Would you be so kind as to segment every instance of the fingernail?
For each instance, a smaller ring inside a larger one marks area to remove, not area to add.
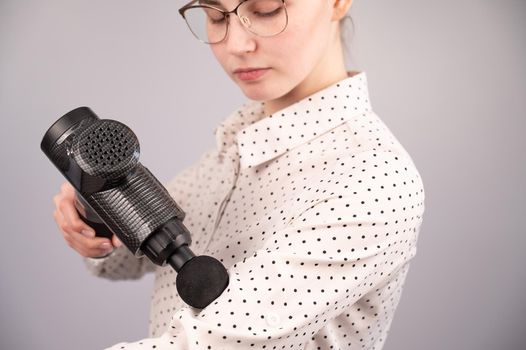
[[[106,251],[110,251],[112,247],[110,243],[106,242],[105,242],[100,245],[100,247],[101,249]]]
[[[93,231],[84,229],[81,232],[81,234],[87,237],[91,237],[90,238],[95,236],[95,233]]]

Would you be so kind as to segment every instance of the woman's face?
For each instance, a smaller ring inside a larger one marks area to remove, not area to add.
[[[331,28],[338,24],[332,18],[334,0],[285,0],[288,17],[288,24],[284,31],[272,37],[260,37],[246,30],[235,15],[230,17],[228,34],[224,41],[210,46],[216,58],[230,78],[239,86],[247,97],[253,100],[263,101],[274,100],[286,94],[303,82],[324,58],[331,40]],[[243,80],[234,71],[242,68],[269,68],[266,73],[254,80]],[[220,0],[224,7],[229,11],[239,4],[239,0]]]

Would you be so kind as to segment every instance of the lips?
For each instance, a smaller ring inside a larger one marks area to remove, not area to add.
[[[268,68],[258,67],[250,67],[248,68],[240,68],[235,70],[234,73],[234,74],[242,72],[248,72],[258,70],[266,69]]]
[[[240,79],[244,81],[255,80],[257,79],[266,73],[270,68],[246,68],[242,69],[238,69],[234,71],[234,74]]]

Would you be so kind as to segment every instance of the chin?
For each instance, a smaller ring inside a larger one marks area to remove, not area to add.
[[[262,86],[255,86],[257,85],[250,86],[246,86],[240,85],[240,87],[246,97],[252,100],[257,101],[264,101],[271,100],[274,98],[273,94],[269,93],[269,91]]]
[[[262,84],[245,84],[242,82],[237,84],[243,92],[246,97],[252,100],[257,101],[269,101],[274,100],[282,96],[286,93],[286,89],[273,88],[270,84],[260,83]],[[280,91],[284,89],[285,91]]]

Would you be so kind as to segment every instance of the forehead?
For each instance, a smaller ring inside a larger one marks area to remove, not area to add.
[[[211,5],[216,7],[225,8],[233,8],[243,1],[235,0],[200,0],[198,1],[200,4],[207,5]]]
[[[209,5],[222,8],[231,9],[235,8],[239,3],[247,1],[248,0],[199,0],[198,3],[201,4],[205,5]],[[252,1],[258,1],[256,0],[249,0]]]

